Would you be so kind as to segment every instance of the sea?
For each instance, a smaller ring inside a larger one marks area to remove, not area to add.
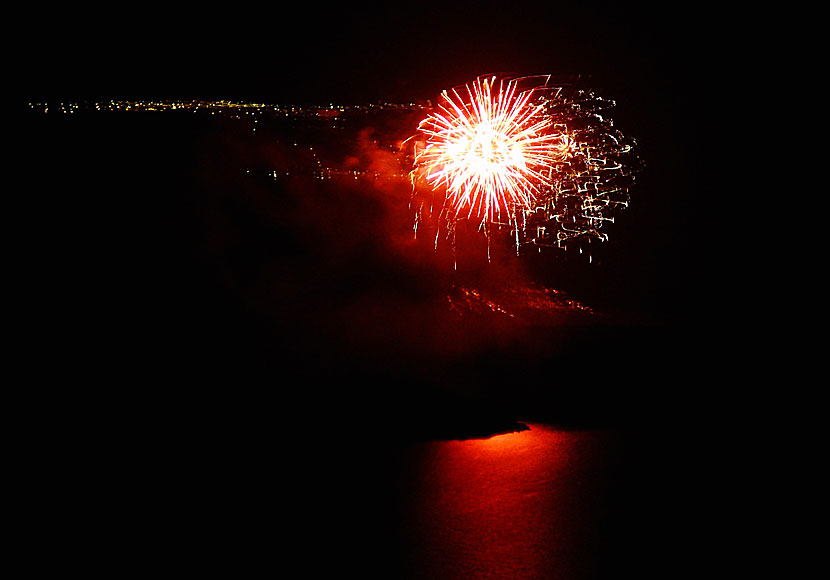
[[[612,458],[614,442],[610,434],[600,431],[564,431],[549,425],[530,423],[530,430],[498,435],[484,439],[426,442],[410,448],[403,459],[405,475],[400,486],[406,500],[402,525],[408,546],[408,573],[410,578],[471,578],[490,579],[513,578],[541,579],[554,578],[584,579],[596,577],[598,562],[594,557],[601,552],[603,506],[608,490],[608,471]]]

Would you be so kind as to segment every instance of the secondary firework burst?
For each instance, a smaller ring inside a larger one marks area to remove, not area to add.
[[[629,204],[628,192],[640,164],[633,152],[634,142],[614,128],[607,112],[615,103],[573,83],[553,82],[550,76],[514,79],[480,78],[464,86],[443,92],[437,105],[420,124],[413,142],[414,167],[412,177],[416,236],[419,229],[435,229],[435,243],[445,238],[453,246],[456,225],[460,220],[476,221],[485,234],[504,229],[512,233],[517,253],[526,245],[562,247],[569,240],[591,238],[608,239],[600,230],[604,222],[614,221],[613,213]]]

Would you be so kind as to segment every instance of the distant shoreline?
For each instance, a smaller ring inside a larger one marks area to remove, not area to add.
[[[481,425],[456,425],[452,426],[448,425],[438,429],[431,430],[431,433],[425,432],[415,439],[420,442],[429,441],[458,441],[478,439],[487,439],[495,436],[526,431],[531,429],[525,422],[513,421],[506,424],[502,424],[489,426]]]

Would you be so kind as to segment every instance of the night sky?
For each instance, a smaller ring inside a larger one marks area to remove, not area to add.
[[[166,7],[81,7],[40,15],[26,23],[30,33],[19,53],[25,76],[24,91],[36,96],[188,97],[230,97],[286,102],[340,102],[429,98],[442,89],[465,82],[469,77],[491,72],[575,74],[588,75],[623,99],[620,89],[627,88],[637,100],[653,92],[651,106],[691,97],[675,93],[694,84],[694,76],[706,71],[718,49],[715,35],[724,14],[705,7],[664,9],[649,3],[620,4],[551,2],[516,6],[498,2],[464,3],[389,3],[379,5],[358,3],[284,3],[277,7],[252,4],[220,8]]]

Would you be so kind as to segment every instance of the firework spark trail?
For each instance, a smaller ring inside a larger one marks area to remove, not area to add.
[[[521,91],[518,83],[534,79],[478,79],[470,85],[442,93],[442,102],[419,126],[420,144],[414,147],[415,166],[412,175],[416,235],[420,225],[434,227],[436,247],[443,233],[452,246],[458,220],[479,220],[480,229],[506,226],[513,235],[517,253],[525,245],[562,247],[568,240],[590,238],[607,241],[607,235],[599,231],[604,222],[613,222],[615,212],[629,205],[628,191],[641,164],[633,151],[634,141],[615,128],[605,112],[616,103],[570,84],[551,85],[549,75],[544,81]]]

